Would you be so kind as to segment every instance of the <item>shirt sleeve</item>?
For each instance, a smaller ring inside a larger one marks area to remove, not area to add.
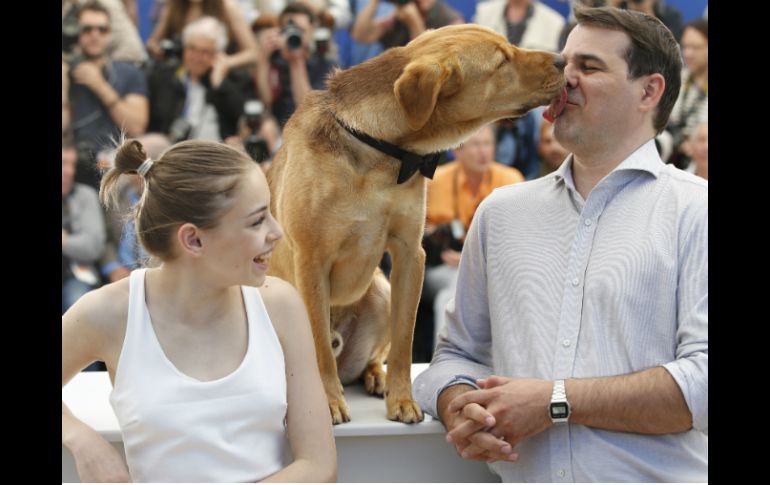
[[[485,378],[492,374],[491,361],[491,338],[489,313],[487,295],[485,246],[484,235],[486,224],[483,202],[473,220],[462,253],[455,296],[447,306],[447,324],[438,336],[438,343],[430,366],[414,380],[414,395],[423,410],[438,419],[437,400],[441,391],[453,384],[468,383],[474,379]]]
[[[664,365],[679,386],[692,415],[694,428],[708,435],[708,211],[707,200],[703,200],[693,211],[692,223],[683,226],[684,237],[680,250],[678,321],[676,349],[676,360]]]

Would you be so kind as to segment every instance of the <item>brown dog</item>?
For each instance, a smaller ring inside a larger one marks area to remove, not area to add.
[[[558,96],[564,85],[562,57],[551,53],[519,49],[490,29],[476,25],[456,25],[424,33],[404,47],[394,48],[364,63],[330,76],[327,91],[311,91],[284,128],[283,143],[268,173],[273,212],[283,226],[286,236],[276,246],[271,259],[271,273],[292,282],[304,298],[310,316],[319,366],[334,424],[351,420],[341,385],[363,376],[368,393],[385,395],[388,419],[418,423],[424,416],[412,397],[410,369],[414,323],[423,280],[425,254],[421,246],[425,215],[425,179],[419,172],[397,185],[401,162],[363,142],[344,127],[421,155],[453,148],[485,124],[498,119],[520,116]],[[393,265],[390,282],[376,269],[385,250],[390,253]],[[387,356],[387,378],[381,367]]]

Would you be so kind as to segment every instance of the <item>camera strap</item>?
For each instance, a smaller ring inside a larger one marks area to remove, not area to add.
[[[339,119],[332,112],[332,116],[337,122],[341,126],[352,135],[359,140],[381,152],[394,158],[401,161],[401,167],[398,174],[397,181],[398,185],[408,180],[419,170],[422,175],[429,179],[432,179],[438,164],[439,159],[444,152],[438,152],[425,155],[419,155],[405,150],[395,145],[385,141],[376,139],[364,133],[358,131],[348,126]]]

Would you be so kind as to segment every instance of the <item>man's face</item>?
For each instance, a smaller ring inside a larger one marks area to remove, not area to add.
[[[471,172],[479,174],[484,174],[489,170],[494,159],[495,143],[493,129],[489,126],[485,126],[473,135],[459,148],[455,150],[457,160],[467,172]]]
[[[81,13],[79,20],[79,44],[84,55],[89,58],[97,58],[104,55],[110,38],[110,25],[109,18],[105,13],[97,11],[87,10]]]
[[[708,41],[700,32],[693,28],[687,28],[683,33],[681,42],[683,59],[690,72],[698,74],[704,72],[708,69]]]
[[[623,56],[630,43],[629,37],[623,32],[582,25],[578,25],[569,35],[563,53],[566,60],[565,75],[567,82],[568,101],[563,112],[554,121],[554,133],[557,140],[570,152],[579,153],[599,149],[609,143],[616,143],[633,130],[641,115],[636,107],[643,94],[644,75],[633,81],[628,79],[628,66]]]
[[[74,180],[76,168],[77,153],[74,148],[62,148],[62,197],[63,197],[70,193]]]
[[[186,40],[183,52],[183,62],[185,67],[192,76],[199,77],[203,75],[211,69],[217,53],[216,44],[214,40],[204,36],[189,36]]]

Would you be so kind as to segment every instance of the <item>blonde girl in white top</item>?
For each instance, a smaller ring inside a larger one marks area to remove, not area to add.
[[[157,161],[148,160],[139,141],[125,141],[118,150],[114,168],[104,176],[100,193],[103,203],[115,196],[120,174],[140,173],[147,184],[134,214],[138,236],[148,252],[162,262],[158,268],[135,271],[132,276],[85,294],[62,317],[62,386],[92,361],[104,361],[114,388],[110,398],[121,426],[128,464],[105,439],[71,413],[62,402],[62,442],[74,456],[81,482],[171,481],[336,481],[337,469],[332,427],[317,366],[309,321],[302,299],[290,284],[266,274],[271,249],[282,236],[282,230],[270,212],[270,193],[263,173],[248,156],[220,143],[187,141],[169,148]]]

